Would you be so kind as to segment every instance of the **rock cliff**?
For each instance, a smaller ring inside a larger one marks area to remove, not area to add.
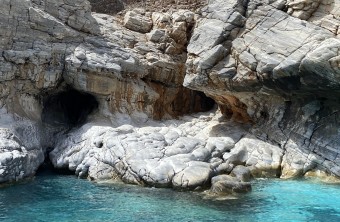
[[[45,0],[4,0],[0,12],[0,105],[1,109],[0,124],[0,182],[7,182],[33,175],[47,154],[55,167],[73,171],[80,177],[98,180],[118,178],[126,182],[155,186],[194,189],[212,185],[211,192],[241,192],[249,190],[249,177],[277,177],[288,178],[321,173],[340,177],[338,103],[340,64],[340,2],[333,0],[212,0],[199,9],[205,2],[179,1],[177,7],[167,7],[162,12],[156,2],[148,1],[147,7],[126,10],[114,16],[92,12],[89,1]]]
[[[237,121],[254,123],[252,131],[257,137],[277,143],[285,153],[282,162],[282,178],[301,176],[310,170],[317,169],[325,170],[339,176],[340,174],[337,158],[339,153],[338,126],[338,98],[339,52],[340,43],[338,27],[340,23],[339,16],[340,1],[305,1],[251,1],[247,3],[243,1],[231,1],[222,8],[222,1],[216,1],[202,9],[202,17],[198,21],[188,47],[187,74],[185,78],[184,85],[190,88],[203,91],[220,104],[224,114]]]

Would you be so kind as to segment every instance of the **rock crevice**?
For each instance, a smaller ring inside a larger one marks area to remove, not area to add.
[[[340,177],[340,146],[338,129],[340,56],[339,26],[340,18],[338,1],[328,0],[210,0],[201,9],[191,10],[195,2],[201,5],[201,1],[183,1],[179,8],[169,6],[169,11],[156,11],[156,2],[148,1],[148,7],[130,9],[113,16],[91,12],[89,1],[42,0],[6,0],[0,11],[0,112],[0,182],[12,181],[33,175],[46,154],[45,147],[54,147],[49,155],[54,167],[74,171],[78,176],[98,180],[117,178],[129,183],[185,189],[197,189],[211,185],[211,193],[230,193],[251,190],[247,177],[278,177],[289,178],[307,175],[329,175]],[[215,101],[220,109],[205,113],[215,107]]]

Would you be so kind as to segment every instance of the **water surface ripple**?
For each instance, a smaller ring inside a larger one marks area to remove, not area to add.
[[[115,221],[195,221],[235,221],[239,222],[256,221],[266,222],[273,221],[328,221],[340,221],[340,185],[330,185],[307,181],[258,180],[254,183],[252,192],[235,199],[219,201],[204,199],[200,194],[192,192],[178,192],[167,189],[144,188],[139,186],[119,185],[101,185],[78,179],[73,176],[57,175],[46,172],[37,176],[34,180],[18,185],[0,188],[0,221],[8,222],[13,221]]]

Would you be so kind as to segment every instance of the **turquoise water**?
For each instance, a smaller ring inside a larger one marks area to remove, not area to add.
[[[340,221],[340,185],[328,185],[304,181],[259,180],[253,186],[253,191],[236,199],[219,201],[204,199],[199,193],[189,192],[176,192],[169,189],[158,189],[124,185],[101,185],[78,179],[73,176],[61,175],[56,175],[46,172],[37,176],[34,180],[21,184],[0,189],[0,220],[5,222],[12,221],[177,221],[236,221],[241,222],[252,221],[328,221]]]

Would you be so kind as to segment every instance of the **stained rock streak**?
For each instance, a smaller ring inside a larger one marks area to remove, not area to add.
[[[45,147],[53,147],[49,157],[55,167],[74,171],[79,177],[100,180],[116,178],[129,183],[186,189],[210,188],[212,193],[250,191],[248,177],[274,177],[293,178],[308,175],[323,175],[340,177],[339,105],[340,79],[339,1],[329,0],[212,0],[204,7],[194,12],[187,9],[173,9],[166,12],[153,11],[151,6],[124,11],[114,16],[92,13],[89,1],[41,0],[8,0],[0,10],[0,113],[1,140],[0,149],[0,182],[15,180],[32,175],[42,161]],[[56,130],[58,125],[71,126],[65,131]],[[220,108],[206,113],[198,113],[215,107],[215,101]],[[193,5],[192,0],[187,0],[187,5]],[[148,0],[148,4],[158,4]]]

